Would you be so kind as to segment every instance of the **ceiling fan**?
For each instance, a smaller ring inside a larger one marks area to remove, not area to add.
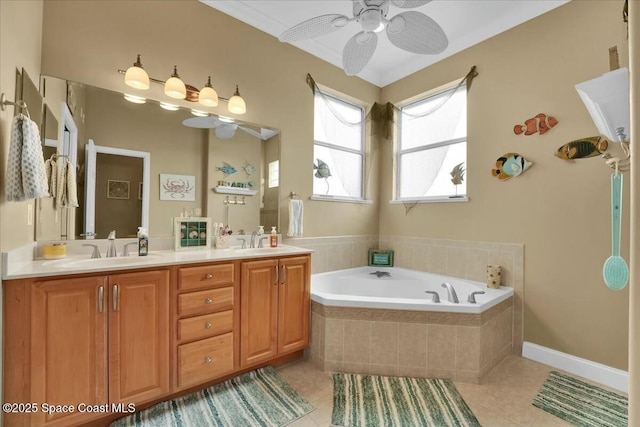
[[[400,48],[409,52],[421,54],[437,54],[443,52],[448,45],[448,39],[441,26],[431,18],[421,12],[411,11],[402,12],[388,19],[389,8],[391,4],[402,9],[409,9],[418,7],[430,2],[432,0],[351,0],[353,4],[353,18],[339,14],[331,14],[323,15],[307,20],[288,29],[279,36],[280,42],[293,42],[321,36],[337,30],[356,20],[361,26],[361,31],[356,34],[347,42],[342,54],[343,67],[347,75],[356,75],[364,68],[373,55],[377,45],[378,39],[377,33],[385,30],[391,43]]]
[[[183,125],[188,127],[208,129],[215,129],[215,135],[220,139],[231,139],[235,134],[237,129],[239,129],[262,140],[266,140],[278,134],[278,131],[262,127],[257,130],[244,123],[239,122],[235,120],[221,117],[211,116],[207,116],[205,117],[195,117],[186,119],[183,121]]]

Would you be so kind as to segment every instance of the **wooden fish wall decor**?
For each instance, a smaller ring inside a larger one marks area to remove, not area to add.
[[[497,159],[496,164],[496,169],[492,169],[492,175],[501,180],[507,180],[513,177],[520,175],[534,164],[517,153],[507,153]]]
[[[554,117],[548,116],[544,113],[540,113],[533,118],[531,118],[525,121],[524,125],[519,124],[514,126],[514,132],[517,136],[523,133],[527,136],[532,135],[538,132],[541,136],[544,134],[559,123]]]
[[[565,144],[557,149],[554,155],[561,159],[568,160],[592,157],[603,154],[607,149],[609,144],[608,140],[599,136],[592,137],[578,139]]]

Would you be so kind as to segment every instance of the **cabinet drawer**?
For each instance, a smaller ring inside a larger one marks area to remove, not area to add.
[[[233,309],[234,302],[233,287],[224,288],[201,291],[187,293],[178,295],[178,316],[196,315]]]
[[[178,386],[182,388],[188,386],[208,381],[233,371],[233,333],[228,333],[221,336],[205,339],[191,343],[178,346]]]
[[[204,288],[215,288],[225,286],[232,285],[234,281],[234,263],[222,264],[206,266],[190,267],[184,267],[179,269],[179,284],[178,289],[181,291],[186,291]]]
[[[227,311],[183,319],[178,320],[178,341],[185,341],[214,336],[233,331],[233,310],[227,310]]]

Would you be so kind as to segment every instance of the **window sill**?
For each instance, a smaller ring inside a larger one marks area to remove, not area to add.
[[[336,196],[332,196],[312,195],[309,200],[324,201],[341,202],[346,203],[363,204],[372,205],[374,201],[370,200],[362,199],[346,197]]]
[[[454,197],[440,196],[434,197],[422,198],[410,199],[390,200],[389,203],[390,204],[419,203],[417,204],[426,203],[447,203],[468,202],[469,198],[465,195],[466,196]]]

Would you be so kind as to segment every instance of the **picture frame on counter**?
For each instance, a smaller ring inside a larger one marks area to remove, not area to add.
[[[211,247],[211,237],[213,233],[211,219],[207,217],[176,217],[174,220],[174,249],[177,251],[207,249]]]

